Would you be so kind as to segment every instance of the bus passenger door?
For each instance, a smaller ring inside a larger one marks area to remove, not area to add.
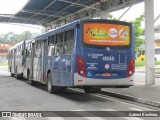
[[[43,58],[43,72],[42,70],[43,77],[43,81],[44,83],[47,79],[47,69],[48,55],[48,40],[44,40],[44,48],[43,55],[42,60]]]
[[[27,78],[27,70],[28,66],[27,68],[28,64],[27,61],[28,51],[27,46],[28,48],[27,43],[23,52],[24,56],[23,54],[23,67],[24,65],[23,72],[23,77],[26,78]]]
[[[14,49],[13,60],[12,64],[13,66],[13,73],[16,73],[16,61],[17,51],[18,50]]]
[[[14,73],[14,50],[11,50],[10,62],[11,72],[12,73]]]
[[[34,45],[34,54],[33,69],[33,77],[35,81],[39,81],[40,83],[41,79],[41,75],[42,61],[42,52],[41,41],[39,40],[40,41],[36,41]]]
[[[46,78],[46,75],[45,77],[46,74],[45,75],[46,72],[46,64],[47,54],[48,56],[47,51],[47,47],[48,49],[47,44],[47,40],[42,40],[41,43],[41,59],[40,57],[41,61],[40,64],[41,62],[40,66],[41,80],[41,82],[45,82]]]
[[[33,77],[34,73],[34,58],[35,52],[34,51],[35,43],[31,43],[31,55],[30,59],[31,63],[30,61],[30,67],[31,79],[34,79],[34,75]]]

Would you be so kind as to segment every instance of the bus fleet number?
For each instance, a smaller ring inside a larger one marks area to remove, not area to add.
[[[106,56],[105,58],[104,56],[102,60],[107,61],[114,61],[114,57],[112,56]]]

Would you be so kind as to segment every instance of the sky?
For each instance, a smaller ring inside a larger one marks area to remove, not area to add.
[[[16,13],[23,8],[23,6],[29,1],[27,0],[0,0],[0,14],[14,14]],[[37,29],[37,27],[38,26],[33,26],[31,27],[33,28],[21,26],[17,25],[5,24],[0,23],[0,34],[4,34],[10,32],[10,31],[15,33],[16,34],[20,34],[25,31],[29,31],[34,32],[32,33],[39,32],[37,33],[41,32],[42,28],[41,26],[40,29]],[[133,6],[132,7],[121,19],[121,20],[125,20],[129,21],[133,20],[137,17],[138,17],[142,14],[144,13],[144,2],[137,4]],[[160,5],[160,0],[154,0],[155,11],[155,15],[154,13],[155,19],[160,13],[159,7]],[[114,18],[119,18],[127,8],[124,8],[124,9],[110,13],[112,14]],[[160,24],[160,17],[159,19],[155,24],[155,26],[159,24]],[[144,27],[144,22],[142,24]],[[34,28],[32,27],[36,27],[36,28]]]
[[[42,29],[42,27],[38,26],[32,26],[31,28],[31,25],[18,25],[8,24],[8,23],[6,24],[0,23],[0,34],[4,34],[10,32],[14,32],[16,34],[20,34],[25,31],[31,31],[32,33],[36,33],[36,32],[40,33]],[[14,14],[16,13],[23,8],[23,6],[29,1],[27,0],[0,0],[0,14]]]

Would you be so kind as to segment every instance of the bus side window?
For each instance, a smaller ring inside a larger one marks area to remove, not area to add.
[[[55,48],[54,45],[55,47],[54,42],[54,35],[53,35],[49,37],[48,42],[48,56],[54,56],[55,52]]]
[[[15,48],[14,53],[15,57],[17,57],[17,48]]]
[[[35,54],[35,57],[40,57],[41,53],[41,41],[37,41],[35,44],[34,50]]]
[[[63,33],[63,32],[56,35],[55,46],[55,55],[57,56],[63,54]]]
[[[64,54],[71,54],[72,52],[73,47],[74,35],[74,29],[72,29],[65,32],[64,46]]]
[[[10,58],[13,59],[13,54],[12,49],[10,52],[11,54]]]

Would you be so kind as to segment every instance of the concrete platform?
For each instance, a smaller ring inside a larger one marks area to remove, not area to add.
[[[129,88],[104,88],[102,89],[102,93],[107,95],[112,96],[123,99],[132,101],[141,103],[153,106],[158,107],[160,108],[160,86],[158,85],[151,86],[139,85],[140,86],[136,85],[138,86],[133,86]]]
[[[155,83],[157,84],[150,86],[146,86],[145,83],[145,67],[137,67],[135,71],[136,71],[135,78],[135,82],[134,80],[135,85],[128,88],[104,88],[102,89],[102,93],[108,95],[123,99],[128,100],[145,104],[153,106],[158,107],[160,108],[160,79],[158,76],[155,80]],[[160,68],[159,64],[156,68],[157,70],[160,69]],[[156,71],[159,72],[160,72],[160,71]]]

